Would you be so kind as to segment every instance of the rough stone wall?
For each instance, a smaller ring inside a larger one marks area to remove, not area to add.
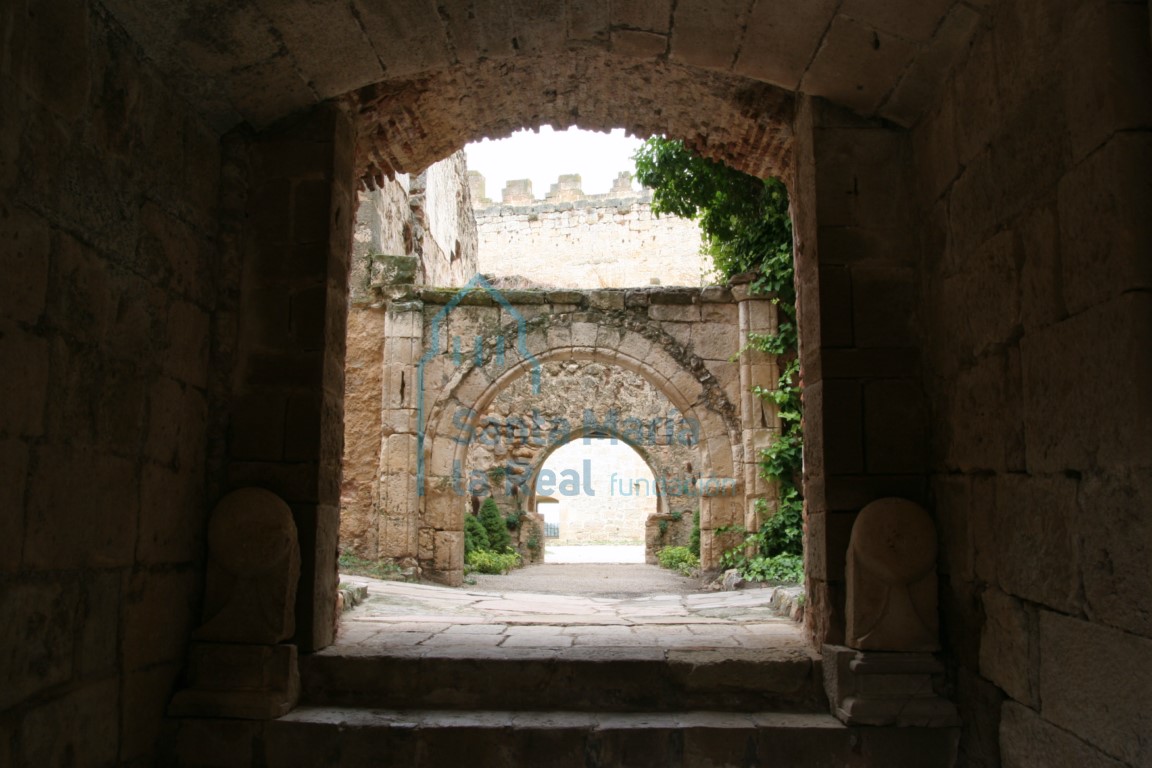
[[[463,151],[457,152],[413,176],[398,173],[395,178],[382,180],[374,189],[359,192],[350,277],[350,297],[353,308],[382,303],[382,285],[394,278],[389,266],[380,256],[403,256],[416,258],[414,280],[421,285],[461,286],[476,273],[478,242]]]
[[[353,308],[377,302],[378,298],[372,285],[381,279],[380,268],[372,257],[379,255],[411,255],[415,252],[414,234],[409,198],[410,176],[399,173],[394,179],[386,180],[374,190],[359,192],[350,275],[350,300]]]
[[[479,270],[488,276],[525,278],[540,287],[567,288],[624,288],[656,284],[672,286],[700,286],[711,271],[710,260],[701,254],[700,230],[694,221],[668,216],[657,216],[651,210],[651,192],[614,189],[613,194],[594,196],[566,194],[563,202],[558,199],[489,206],[475,210],[479,236]]]
[[[386,322],[385,298],[394,283],[445,285],[461,285],[476,273],[476,228],[470,202],[463,153],[456,153],[414,177],[398,176],[373,190],[360,192],[353,242],[350,281],[350,300],[344,368],[344,413],[346,426],[341,489],[341,549],[367,557],[377,557],[378,471],[382,448],[382,412],[387,382],[383,381]],[[459,256],[454,258],[459,243]]]
[[[477,255],[479,246],[476,220],[473,214],[465,156],[463,152],[458,152],[431,166],[418,177],[412,191],[414,198],[422,189],[423,197],[420,207],[426,224],[421,262],[422,272],[421,284],[439,286],[462,286],[478,271]]]
[[[1141,701],[1152,683],[1152,374],[1152,218],[1148,169],[1152,167],[1152,65],[1147,3],[1014,3],[995,6],[992,28],[979,35],[933,111],[913,135],[924,248],[922,286],[925,380],[931,412],[931,489],[941,534],[943,616],[965,728],[961,759],[968,765],[1047,766],[1069,760],[1091,765],[1148,765],[1152,755],[1152,720]]]
[[[165,707],[177,680],[199,604],[206,506],[219,487],[206,456],[222,437],[212,408],[222,395],[217,341],[229,315],[217,285],[223,271],[217,239],[220,155],[218,139],[137,53],[122,31],[86,3],[11,3],[0,9],[0,258],[4,297],[0,305],[0,682],[0,765],[152,765]]]

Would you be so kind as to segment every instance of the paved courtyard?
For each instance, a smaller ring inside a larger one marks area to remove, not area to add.
[[[370,653],[382,648],[439,653],[438,649],[516,653],[522,649],[554,650],[590,648],[661,652],[671,649],[749,649],[806,647],[800,625],[777,614],[770,606],[773,589],[753,589],[731,592],[697,591],[695,582],[652,566],[540,566],[518,570],[548,587],[548,591],[515,591],[505,577],[490,577],[484,584],[461,589],[342,576],[345,582],[367,585],[368,596],[365,602],[343,615],[334,653]],[[672,577],[684,581],[665,593],[564,594],[565,586],[580,581],[549,569],[584,569],[613,585],[635,585],[652,575]]]

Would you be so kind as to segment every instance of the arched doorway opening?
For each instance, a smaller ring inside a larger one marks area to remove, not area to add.
[[[544,518],[545,538],[544,563],[582,562],[599,563],[644,563],[645,522],[659,507],[659,489],[652,469],[636,449],[613,437],[585,435],[558,446],[544,461],[536,475],[533,487],[536,511]]]

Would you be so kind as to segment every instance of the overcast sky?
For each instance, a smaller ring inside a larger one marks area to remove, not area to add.
[[[582,189],[587,194],[601,194],[607,192],[616,176],[622,171],[634,172],[632,155],[641,143],[641,139],[625,136],[623,129],[615,129],[609,134],[586,131],[573,128],[558,132],[547,126],[542,126],[538,133],[522,129],[504,140],[486,140],[466,146],[468,169],[481,172],[485,176],[487,197],[499,202],[506,180],[530,178],[534,195],[541,200],[562,174],[580,173],[582,179]]]

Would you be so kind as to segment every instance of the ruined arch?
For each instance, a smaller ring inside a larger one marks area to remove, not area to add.
[[[537,365],[554,360],[594,360],[633,371],[649,382],[697,427],[699,437],[702,549],[706,562],[711,562],[715,528],[743,521],[735,517],[742,504],[743,481],[738,472],[741,442],[735,407],[702,360],[651,323],[641,324],[610,312],[560,313],[528,322],[526,356],[514,345],[506,345],[505,367],[494,375],[471,360],[463,365],[434,390],[423,435],[423,466],[427,468],[419,479],[419,560],[424,573],[447,583],[459,583],[462,577],[464,503],[459,469],[465,465],[468,443],[480,416],[498,394]],[[502,326],[504,331],[515,332],[515,324]]]

